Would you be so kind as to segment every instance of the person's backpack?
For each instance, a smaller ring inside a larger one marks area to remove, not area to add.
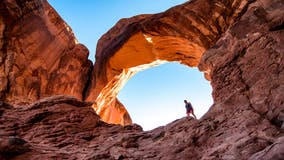
[[[192,109],[192,106],[190,102],[189,101],[186,105],[186,109],[188,110]]]

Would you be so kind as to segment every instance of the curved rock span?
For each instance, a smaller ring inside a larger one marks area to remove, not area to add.
[[[71,30],[50,6],[46,1],[28,0],[5,0],[0,2],[0,83],[0,159],[142,159],[222,159],[279,160],[284,159],[284,53],[284,0],[227,0],[194,0],[155,15],[144,15],[122,20],[101,38],[98,47],[94,69],[87,57],[87,49],[76,42]],[[125,108],[116,98],[119,91],[131,76],[137,72],[166,61],[176,61],[192,67],[198,66],[200,70],[204,71],[213,88],[214,104],[201,120],[195,120],[183,118],[145,133],[138,125],[119,126],[102,122],[90,106],[92,105],[104,121],[128,125],[132,121]],[[54,96],[61,93],[64,96]]]
[[[130,124],[132,120],[123,118],[128,114],[122,104],[119,108],[115,107],[117,101],[116,97],[123,86],[131,77],[138,72],[162,63],[174,61],[192,67],[196,67],[199,63],[201,57],[205,50],[212,46],[225,31],[230,26],[244,13],[247,8],[250,1],[242,0],[218,1],[197,0],[188,2],[182,5],[174,7],[163,13],[152,15],[143,15],[121,20],[99,40],[97,49],[96,60],[91,87],[89,87],[89,93],[86,100],[91,100],[96,99],[97,105],[94,105],[94,108],[104,121],[112,123],[123,124]],[[210,79],[209,73],[210,69],[206,70],[206,77]]]

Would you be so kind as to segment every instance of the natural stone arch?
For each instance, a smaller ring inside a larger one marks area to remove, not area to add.
[[[211,47],[226,30],[230,26],[236,21],[246,8],[250,2],[246,0],[213,1],[201,0],[194,0],[182,5],[174,7],[163,13],[151,15],[142,15],[120,20],[116,25],[101,38],[97,46],[96,61],[90,88],[87,94],[86,100],[90,101],[95,100],[97,105],[93,105],[94,108],[104,121],[123,125],[131,123],[131,119],[123,105],[116,98],[119,91],[127,81],[132,76],[139,71],[152,66],[157,65],[165,61],[177,61],[181,63],[192,67],[197,66],[204,51]],[[210,79],[209,75],[210,69],[204,70],[207,79]]]
[[[46,68],[48,84],[58,84],[54,86],[52,85],[41,84],[43,88],[49,86],[47,94],[52,96],[41,100],[29,105],[10,105],[9,99],[2,99],[0,94],[1,145],[2,157],[16,152],[16,157],[7,157],[14,159],[33,159],[38,156],[47,159],[58,157],[58,159],[73,157],[80,159],[84,158],[95,159],[101,158],[110,159],[116,159],[120,157],[126,157],[134,159],[154,159],[214,159],[248,159],[252,160],[267,159],[283,159],[283,154],[284,76],[284,56],[283,52],[284,36],[284,5],[283,0],[256,0],[241,14],[241,18],[225,32],[212,48],[206,51],[202,57],[198,66],[203,70],[210,71],[211,84],[213,89],[214,103],[206,115],[202,117],[199,121],[182,119],[176,121],[164,127],[147,132],[142,132],[138,126],[121,127],[101,123],[96,115],[86,107],[91,103],[80,102],[76,98],[68,96],[53,96],[56,94],[73,94],[80,99],[85,96],[92,100],[99,94],[109,81],[106,73],[110,57],[134,34],[133,30],[140,30],[144,33],[148,33],[145,29],[137,28],[129,23],[128,27],[133,31],[118,30],[107,34],[111,38],[104,37],[99,46],[96,67],[93,73],[96,79],[92,79],[91,85],[96,88],[86,95],[85,91],[89,86],[91,81],[87,79],[90,67],[80,65],[88,64],[86,48],[80,45],[76,47],[70,32],[62,29],[66,29],[51,7],[43,8],[42,4],[48,1],[31,0],[27,1],[23,0],[12,1],[5,0],[0,2],[0,39],[0,85],[0,93],[5,96],[13,95],[11,100],[15,101],[18,96],[25,96],[19,100],[26,100],[30,85],[19,83],[10,84],[16,74],[22,80],[41,80],[42,72],[35,73],[33,78],[29,76],[36,67],[34,61],[25,61],[32,55],[38,55],[43,61],[45,56],[50,57],[44,62],[50,66]],[[32,27],[38,27],[35,23],[31,23],[34,18],[47,20],[42,23],[55,25],[47,25],[51,33],[61,33],[56,35],[50,46],[45,45],[46,39],[39,34],[35,37],[25,34],[18,34],[33,30],[37,33],[46,33],[46,29],[36,30]],[[47,50],[35,52],[10,40],[19,40],[24,43],[29,43],[30,38],[40,43],[32,47],[44,46]],[[127,115],[112,106],[104,106],[105,110],[122,116],[126,119]],[[10,49],[29,50],[27,56],[14,56]],[[13,66],[24,68],[26,74],[20,75],[9,68]],[[19,87],[25,88],[24,92],[14,92],[13,88]],[[11,25],[17,27],[19,32],[11,32],[10,29]],[[66,90],[58,89],[59,84],[67,84]],[[18,62],[30,63],[30,67],[26,68]],[[79,61],[74,74],[74,59]],[[45,90],[40,90],[40,98],[45,95]],[[123,107],[118,101],[113,101],[113,104]],[[28,27],[13,22],[24,22]],[[55,55],[63,55],[58,60]],[[130,33],[122,37],[123,33]],[[8,74],[10,79],[6,80]]]
[[[197,46],[183,45],[190,43],[186,40],[170,37],[164,40],[162,39],[156,39],[156,37],[152,37],[141,32],[139,32],[134,35],[110,58],[108,63],[107,78],[111,80],[107,84],[102,90],[96,99],[97,105],[95,108],[98,113],[103,113],[102,117],[109,117],[103,120],[114,123],[126,124],[131,123],[130,118],[125,122],[120,119],[121,118],[115,109],[115,107],[123,105],[116,105],[117,100],[115,99],[119,92],[129,79],[138,72],[154,66],[156,66],[166,62],[174,61],[178,61],[189,66],[197,66],[200,59],[201,54],[193,54],[203,52],[203,48]],[[160,45],[166,41],[173,44],[168,46],[172,48],[165,47],[161,52],[159,49]],[[104,111],[106,108],[104,106],[114,107],[111,113],[108,111]],[[196,50],[198,52],[188,53],[192,50]],[[105,116],[105,114],[111,114],[111,116]],[[119,112],[124,112],[124,109]]]

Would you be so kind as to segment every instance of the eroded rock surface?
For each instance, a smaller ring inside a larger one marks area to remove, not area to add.
[[[92,104],[80,101],[74,97],[66,96],[53,96],[41,100],[29,105],[15,107],[6,103],[0,103],[0,109],[1,113],[0,118],[0,159],[66,159],[87,159],[88,155],[92,155],[97,148],[100,148],[101,144],[106,143],[105,149],[113,144],[108,143],[111,139],[112,135],[116,135],[120,134],[126,137],[131,133],[141,132],[141,127],[137,126],[122,127],[122,126],[109,125],[101,121],[99,117],[91,107]],[[103,153],[95,152],[98,155]]]
[[[114,108],[117,94],[126,82],[136,73],[144,69],[158,65],[167,61],[176,61],[189,66],[197,66],[204,51],[213,45],[227,29],[230,26],[244,13],[248,5],[253,1],[243,0],[211,1],[205,0],[194,0],[172,8],[160,14],[136,16],[128,19],[122,19],[109,31],[99,40],[96,55],[96,61],[92,77],[92,82],[88,93],[87,100],[91,100],[96,99],[97,105],[94,107],[103,120],[111,123],[126,124],[132,122],[127,119],[118,119],[124,117],[125,109],[122,104],[120,108]],[[117,118],[111,118],[115,113]]]
[[[83,100],[84,90],[88,80],[88,75],[92,68],[92,64],[88,59],[88,49],[81,44],[79,44],[73,34],[71,29],[45,0],[41,1],[37,0],[2,0],[0,3],[0,88],[0,99],[14,103],[30,103],[46,96],[61,94],[71,95]]]
[[[143,132],[139,125],[124,126],[103,123],[91,108],[89,103],[78,101],[76,98],[63,96],[56,96],[44,99],[33,104],[19,107],[14,107],[8,104],[1,103],[0,130],[0,159],[13,159],[18,160],[27,159],[31,160],[36,159],[93,159],[100,160],[111,159],[115,160],[122,159],[137,159],[141,160],[170,159],[197,159],[247,159],[250,157],[253,159],[266,159],[278,157],[283,158],[283,139],[275,138],[281,134],[276,126],[270,123],[269,120],[250,110],[242,110],[241,108],[229,109],[224,113],[220,114],[220,108],[213,109],[201,120],[197,120],[186,118],[179,119],[165,126],[160,127],[151,131]],[[254,116],[249,120],[242,117]]]
[[[145,15],[123,20],[112,30],[108,34],[112,35],[108,41],[107,36],[103,36],[96,58],[105,57],[98,60],[94,70],[94,78],[90,87],[93,91],[89,90],[88,98],[93,96],[110,102],[109,107],[99,108],[103,113],[107,113],[106,118],[122,124],[130,120],[122,104],[113,97],[119,88],[112,87],[107,82],[121,83],[130,76],[136,71],[130,63],[125,63],[124,59],[133,56],[125,53],[134,45],[136,40],[139,45],[137,53],[141,54],[145,47],[155,48],[155,39],[164,33],[170,35],[162,38],[176,36],[177,40],[183,35],[178,33],[184,25],[180,25],[178,20],[175,27],[161,22],[159,17],[165,16],[164,20],[171,20],[165,17],[176,15],[175,19],[179,18],[179,11],[193,13],[203,12],[208,14],[206,7],[218,9],[217,13],[232,14],[228,16],[220,16],[216,20],[224,21],[225,27],[218,31],[219,36],[213,37],[212,41],[198,43],[205,51],[199,63],[198,57],[193,58],[200,70],[204,71],[211,82],[213,89],[214,104],[205,116],[198,120],[183,118],[153,130],[145,132],[137,125],[124,126],[107,124],[101,120],[91,107],[92,103],[83,102],[74,97],[65,96],[54,96],[37,101],[31,104],[14,104],[6,103],[10,98],[4,98],[5,102],[0,103],[0,159],[139,159],[143,160],[168,159],[199,159],[203,160],[214,159],[233,160],[237,159],[266,160],[284,160],[283,146],[284,126],[284,45],[284,4],[283,0],[227,1],[215,1],[195,0],[158,15]],[[16,1],[0,2],[1,7],[8,5],[17,6]],[[182,24],[189,24],[196,21],[181,18]],[[20,8],[38,3],[32,1],[27,1]],[[146,68],[142,64],[146,64],[144,60],[137,59],[139,67]],[[168,55],[169,59],[165,58],[161,60],[169,60],[171,56],[160,51],[157,55]],[[3,17],[1,12],[1,28],[3,28]],[[236,11],[231,10],[230,5],[243,7],[233,7]],[[151,62],[151,55],[144,55]],[[179,47],[173,48],[170,52],[175,52]],[[0,55],[2,59],[7,60],[7,56]],[[117,79],[111,79],[120,75],[124,76]],[[99,96],[104,89],[108,91]],[[6,96],[11,93],[5,90]],[[8,42],[2,38],[0,42]],[[183,58],[182,62],[190,62]],[[152,58],[158,61],[158,57]],[[130,73],[127,69],[133,69]],[[119,116],[108,116],[112,114]],[[152,27],[153,32],[149,32]],[[106,74],[107,70],[111,74]]]

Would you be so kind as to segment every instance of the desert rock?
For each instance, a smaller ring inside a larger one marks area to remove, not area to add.
[[[115,108],[116,97],[119,91],[130,78],[136,73],[143,70],[168,61],[176,61],[191,67],[197,66],[204,51],[211,47],[229,27],[239,19],[246,10],[248,6],[252,1],[242,0],[216,1],[198,0],[194,0],[172,8],[160,14],[148,15],[141,15],[126,19],[121,20],[98,41],[95,66],[93,71],[91,85],[88,92],[87,100],[96,100],[97,106],[94,107],[99,115],[107,122],[121,124],[127,124],[131,121],[118,119],[119,117],[123,118],[126,110],[122,104],[120,108]],[[117,114],[117,119],[109,118],[114,116],[113,112],[117,113],[121,112],[122,115]]]
[[[51,73],[56,70],[54,77],[38,86],[54,87],[56,79],[68,86],[74,78],[69,79],[67,74],[64,80],[60,75],[66,72],[58,69],[57,58],[51,58],[58,54],[58,46],[51,45],[49,49],[54,54],[38,54],[46,52],[34,52],[34,46],[43,43],[37,36],[30,36],[36,29],[36,25],[25,24],[23,30],[15,24],[20,23],[21,18],[29,18],[30,22],[38,20],[38,16],[30,16],[35,14],[44,17],[42,25],[48,22],[49,13],[57,13],[44,1],[35,1],[22,2],[20,1],[0,1],[1,39],[1,62],[0,143],[0,155],[2,159],[137,159],[141,160],[170,159],[199,159],[203,160],[214,159],[234,160],[239,159],[260,159],[267,160],[284,159],[283,147],[284,125],[284,53],[284,2],[280,0],[260,0],[248,1],[244,0],[218,1],[194,0],[173,8],[163,13],[154,15],[144,15],[122,20],[101,38],[96,56],[97,60],[92,72],[91,65],[82,68],[74,67],[75,71],[87,75],[83,81],[76,80],[74,87],[79,87],[80,92],[72,92],[69,87],[65,90],[57,87],[46,92],[40,89],[39,96],[34,96],[34,89],[29,88],[30,76],[31,68],[41,66],[37,58],[45,55],[48,62],[43,64],[51,67],[45,71],[36,73]],[[179,61],[190,66],[197,66],[211,82],[213,89],[214,104],[206,114],[200,119],[182,118],[150,131],[143,131],[141,127],[135,124],[129,125],[131,120],[124,106],[116,99],[116,95],[127,79],[140,70],[165,61]],[[74,36],[69,37],[71,32],[66,30],[66,25],[63,29],[62,36],[70,40],[65,45],[74,45],[71,50],[67,47],[68,53],[83,58],[77,63],[90,62],[86,59],[87,54],[74,54],[87,52],[74,42]],[[65,58],[60,59],[64,65],[58,65],[64,67],[75,63],[68,60],[65,53]],[[24,44],[34,37],[39,43]],[[132,47],[140,56],[133,60]],[[25,57],[22,53],[30,53],[26,58],[33,58],[26,63]],[[106,124],[104,121],[126,125]],[[58,19],[57,24],[65,24],[62,20]],[[205,26],[205,18],[208,22],[209,30]],[[196,36],[195,41],[189,38]],[[177,23],[170,22],[174,18]],[[26,36],[25,42],[20,40]],[[144,51],[151,51],[143,55]]]
[[[47,96],[63,94],[74,96],[82,100],[84,95],[84,90],[88,80],[88,75],[92,68],[92,63],[88,59],[88,49],[83,45],[78,43],[71,29],[61,18],[51,6],[45,1],[27,1],[23,0],[17,1],[13,0],[11,1],[5,0],[0,3],[0,81],[0,99],[16,104],[19,103],[30,103]]]

